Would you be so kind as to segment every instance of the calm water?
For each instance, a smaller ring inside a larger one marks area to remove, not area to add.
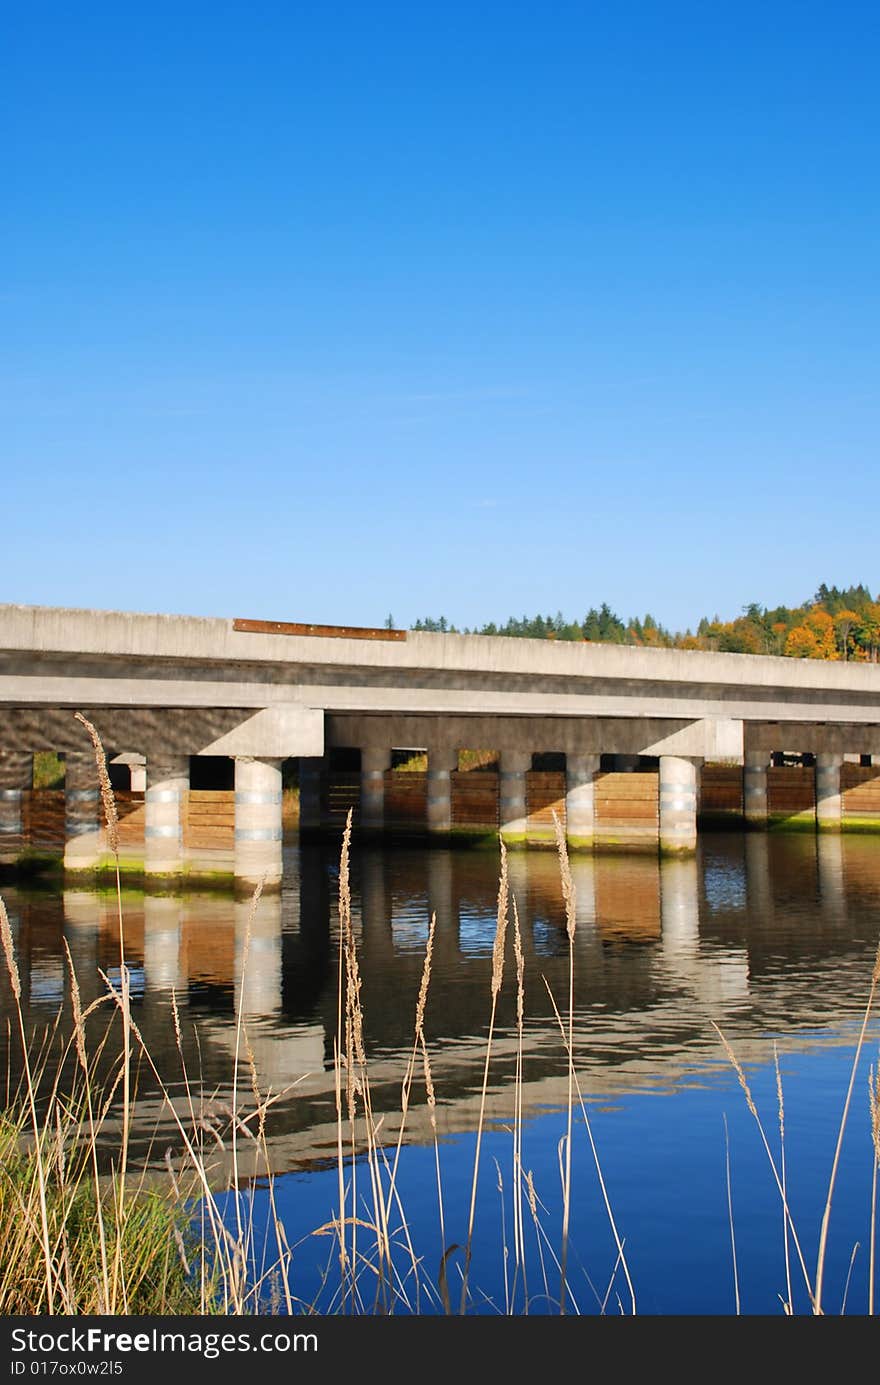
[[[665,863],[634,856],[576,860],[575,1035],[577,1072],[611,1207],[624,1247],[640,1314],[734,1313],[736,1289],[727,1196],[727,1148],[742,1312],[779,1314],[786,1281],[780,1202],[762,1140],[712,1023],[719,1025],[743,1063],[774,1154],[779,1150],[773,1049],[778,1050],[785,1101],[785,1151],[790,1202],[808,1270],[812,1277],[828,1177],[880,930],[880,841],[802,836],[704,836],[696,861]],[[174,1093],[184,1099],[170,1006],[172,987],[180,1000],[186,1069],[207,1091],[204,1128],[221,1127],[228,1109],[239,1003],[263,1088],[280,1094],[268,1125],[279,1206],[294,1255],[293,1292],[311,1302],[333,1257],[331,1239],[308,1234],[337,1211],[333,1050],[337,1008],[337,856],[330,848],[290,848],[282,897],[261,899],[242,980],[242,952],[248,906],[216,895],[171,898],[125,895],[124,917],[137,1023]],[[383,1116],[382,1136],[394,1144],[430,914],[438,921],[426,1023],[434,1076],[447,1244],[465,1242],[489,1011],[498,863],[494,853],[362,849],[354,846],[352,884],[374,1113]],[[524,1167],[533,1172],[541,1229],[526,1216],[527,1285],[534,1312],[555,1311],[561,1214],[558,1146],[565,1131],[566,1063],[550,995],[567,1008],[568,951],[556,857],[533,852],[510,856],[511,885],[522,920],[525,952]],[[31,1029],[41,1031],[69,1004],[61,937],[70,943],[86,1002],[100,991],[98,970],[118,967],[115,900],[86,892],[29,893],[8,886],[3,893],[13,923]],[[511,1132],[516,1056],[514,971],[510,947],[491,1067],[471,1279],[477,1312],[503,1311],[513,1276]],[[874,1016],[857,1076],[835,1198],[826,1274],[827,1311],[866,1312],[872,1156],[867,1090],[869,1064],[877,1065],[880,1025]],[[631,1311],[584,1121],[578,1109],[574,1129],[570,1282],[581,1313]],[[414,1084],[399,1186],[425,1282],[419,1310],[434,1311],[441,1253],[434,1149],[422,1082]],[[179,1143],[171,1121],[141,1074],[137,1153],[156,1165]],[[267,1194],[259,1177],[248,1189],[260,1225]],[[807,1307],[803,1279],[792,1247],[795,1307]],[[461,1258],[453,1253],[447,1266],[455,1304]],[[8,1014],[11,995],[2,977],[0,1001]],[[213,1142],[218,1169],[230,1153]]]

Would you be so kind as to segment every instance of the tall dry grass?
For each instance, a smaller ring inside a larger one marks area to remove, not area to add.
[[[599,1312],[637,1313],[637,1298],[626,1241],[618,1226],[577,1064],[574,986],[577,902],[563,831],[555,822],[568,957],[567,995],[561,1005],[550,995],[568,1075],[559,1160],[561,1223],[558,1239],[548,1232],[550,1215],[526,1162],[523,1094],[526,1035],[525,966],[519,905],[510,888],[506,850],[502,841],[485,1044],[467,1209],[450,1209],[444,1187],[438,1105],[426,1032],[437,920],[431,916],[414,1014],[412,1043],[401,1077],[399,1121],[390,1139],[374,1107],[350,873],[352,814],[348,815],[341,845],[338,902],[337,1032],[334,1041],[337,1208],[311,1235],[328,1238],[329,1250],[320,1290],[306,1299],[297,1292],[296,1267],[277,1198],[269,1135],[272,1109],[285,1093],[262,1089],[239,996],[228,1124],[222,1131],[205,1118],[202,1084],[187,1071],[177,999],[169,1002],[180,1066],[179,1081],[158,1069],[133,1014],[119,871],[115,805],[99,734],[84,716],[77,715],[93,745],[109,846],[116,858],[119,981],[102,972],[103,992],[84,1009],[73,957],[66,953],[73,1024],[65,1040],[59,1023],[39,1042],[27,1031],[13,933],[0,899],[0,940],[10,981],[23,1076],[15,1089],[7,1082],[6,1110],[0,1117],[0,1312],[81,1314],[256,1313],[414,1314],[495,1311],[512,1314],[581,1312],[570,1268],[575,1136],[583,1131],[613,1244],[604,1291],[592,1286]],[[489,1094],[508,950],[515,978],[515,1075],[509,1103],[510,1180],[507,1188],[500,1159],[493,1156],[502,1211],[503,1305],[490,1301],[474,1278],[477,1221],[486,1204],[480,1197]],[[744,1071],[725,1036],[715,1027],[757,1124],[781,1201],[785,1274],[784,1313],[793,1314],[792,1255],[805,1284],[813,1313],[822,1313],[827,1240],[844,1130],[880,973],[878,950],[834,1152],[813,1276],[789,1205],[783,1092],[778,1057],[774,1051],[780,1151],[773,1153]],[[427,1110],[433,1141],[438,1233],[430,1259],[416,1247],[401,1187],[408,1120],[420,1099]],[[149,1075],[176,1132],[177,1151],[165,1158],[161,1177],[134,1166],[130,1147],[140,1098],[138,1073]],[[880,1074],[868,1079],[873,1163],[870,1221],[869,1312],[874,1314],[877,1187],[880,1177]],[[245,929],[241,983],[244,989],[253,923],[262,893],[257,885]],[[728,1146],[728,1202],[737,1304],[739,1293]],[[257,1224],[257,1199],[247,1194],[258,1179],[266,1192],[266,1219]],[[229,1175],[220,1177],[215,1149],[229,1156]]]

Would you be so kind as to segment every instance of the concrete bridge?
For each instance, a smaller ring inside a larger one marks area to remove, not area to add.
[[[0,607],[0,860],[16,861],[23,847],[23,797],[30,791],[33,752],[53,749],[65,755],[65,869],[93,871],[104,855],[93,751],[73,713],[80,710],[96,724],[110,758],[130,763],[145,782],[143,868],[147,876],[170,877],[188,870],[182,824],[193,757],[227,757],[234,765],[234,842],[231,863],[237,881],[279,884],[282,873],[282,761],[299,760],[302,828],[317,828],[334,755],[349,751],[349,788],[359,804],[359,830],[374,833],[390,826],[395,750],[424,753],[424,773],[406,781],[426,834],[443,841],[475,823],[454,820],[461,749],[489,749],[497,754],[496,807],[479,826],[499,831],[511,846],[547,839],[551,806],[563,822],[571,849],[645,843],[663,852],[693,852],[707,785],[704,767],[720,767],[741,786],[736,813],[751,827],[773,821],[773,773],[798,757],[798,799],[790,816],[824,829],[880,824],[880,802],[847,812],[846,793],[865,794],[880,747],[880,666],[608,645],[5,605]],[[621,789],[620,776],[642,772],[646,792]],[[620,805],[616,831],[607,830],[611,802]],[[542,756],[547,782],[537,783]]]

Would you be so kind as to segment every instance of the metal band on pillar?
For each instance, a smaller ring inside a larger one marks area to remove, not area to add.
[[[566,759],[566,829],[567,845],[570,850],[591,850],[593,845],[595,826],[595,779],[600,767],[600,756],[596,754],[567,754]]]
[[[17,860],[25,845],[23,808],[24,804],[24,793],[32,787],[32,754],[20,752],[7,752],[0,754],[0,863],[11,864]]]
[[[70,752],[65,755],[65,839],[64,866],[67,871],[93,870],[101,863],[104,847],[100,819],[100,797],[94,752]]]
[[[695,850],[697,837],[696,812],[696,775],[694,763],[689,759],[672,756],[661,756],[659,762],[659,842],[661,852],[665,854],[687,853]]]
[[[378,833],[384,831],[385,821],[384,807],[385,791],[385,775],[391,766],[391,748],[363,748],[361,752],[361,775],[360,826],[362,831]]]
[[[427,788],[427,825],[429,833],[449,834],[452,824],[451,795],[451,773],[458,768],[458,750],[428,748]]]
[[[501,836],[507,846],[522,846],[526,845],[527,815],[526,774],[531,767],[532,754],[522,752],[502,751],[500,761],[500,782],[499,815]]]
[[[265,758],[237,757],[235,761],[235,834],[234,867],[236,882],[250,888],[262,880],[264,889],[279,887],[282,877],[282,783],[280,758]]]
[[[758,828],[766,828],[768,824],[767,774],[769,757],[768,752],[746,752],[744,756],[743,785],[743,806],[744,818],[747,826]]]
[[[146,767],[145,822],[145,870],[148,875],[177,875],[184,869],[183,825],[189,786],[189,756],[165,756],[160,759],[148,758]]]
[[[816,821],[820,831],[840,831],[842,821],[841,772],[843,755],[821,752],[816,754],[815,775]]]

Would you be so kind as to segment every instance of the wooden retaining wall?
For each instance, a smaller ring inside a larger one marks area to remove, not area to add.
[[[867,826],[880,826],[880,765],[863,766],[848,762],[844,762],[841,771],[842,815],[845,826],[847,818],[857,820]]]
[[[566,821],[566,772],[529,771],[526,776],[527,828],[527,840],[529,844],[555,847],[556,841],[553,818],[554,812],[564,828]]]
[[[652,771],[631,773],[601,772],[595,777],[595,816],[594,839],[597,846],[657,850],[659,835],[659,772]]]
[[[384,775],[385,807],[385,821],[387,830],[396,835],[423,834],[427,828],[427,773],[419,771],[389,771]]]
[[[730,821],[731,827],[740,827],[743,814],[743,767],[738,765],[705,763],[699,776],[700,790],[700,817],[707,821],[716,821],[720,824]]]
[[[451,773],[451,814],[452,828],[477,833],[497,833],[499,825],[499,774],[493,771],[478,769],[471,771],[455,771]]]
[[[771,822],[815,821],[815,769],[810,766],[773,766],[767,770],[767,796],[768,818]]]
[[[190,790],[186,801],[183,829],[183,845],[187,855],[196,852],[200,854],[206,851],[234,851],[234,790]]]

